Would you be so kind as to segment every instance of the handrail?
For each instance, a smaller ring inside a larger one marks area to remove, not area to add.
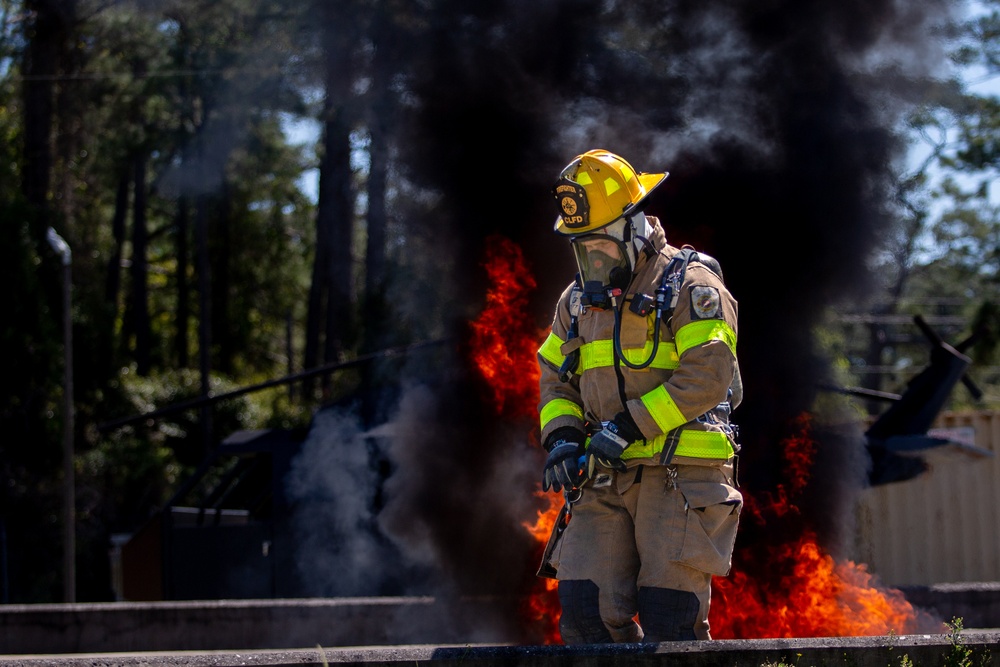
[[[241,388],[220,394],[204,396],[183,401],[147,412],[105,422],[97,425],[98,432],[104,433],[131,424],[198,407],[206,406],[225,400],[257,391],[298,381],[311,377],[358,366],[382,357],[404,356],[417,350],[442,344],[452,340],[445,338],[390,348],[360,356],[348,361],[328,364]]]

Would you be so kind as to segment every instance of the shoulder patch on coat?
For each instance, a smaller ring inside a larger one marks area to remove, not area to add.
[[[691,310],[693,319],[709,319],[718,318],[721,309],[719,292],[716,288],[709,286],[694,286],[691,292]]]

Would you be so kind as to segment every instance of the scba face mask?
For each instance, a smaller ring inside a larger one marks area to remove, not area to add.
[[[634,241],[648,238],[648,223],[641,211],[626,219],[619,219],[598,232],[573,237],[571,243],[579,270],[580,279],[583,288],[582,303],[587,306],[606,310],[614,304],[614,297],[619,296],[629,285],[639,252]],[[642,230],[639,235],[635,230]]]
[[[572,244],[583,286],[583,305],[598,308],[608,308],[611,304],[612,291],[616,289],[619,294],[627,287],[631,277],[631,268],[627,251],[623,243],[607,235],[598,233],[581,236],[573,239]]]

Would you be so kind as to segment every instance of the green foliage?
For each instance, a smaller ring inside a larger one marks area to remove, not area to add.
[[[948,636],[951,647],[950,651],[945,655],[943,662],[944,667],[987,667],[991,662],[990,653],[988,649],[978,652],[966,646],[962,635],[963,629],[963,619],[955,616],[946,626],[948,630]]]
[[[20,196],[22,112],[18,66],[21,50],[38,36],[18,3],[0,3],[0,219],[0,272],[6,286],[0,306],[15,326],[1,329],[8,351],[0,367],[0,422],[6,436],[0,448],[8,541],[18,551],[11,564],[11,596],[22,601],[46,601],[58,598],[59,518],[62,369],[60,267],[42,240],[29,236],[29,224],[39,229],[54,222],[73,250],[73,306],[80,562],[85,571],[100,579],[109,531],[131,531],[165,500],[214,442],[238,429],[307,424],[312,404],[293,399],[285,386],[221,402],[210,409],[212,432],[202,436],[200,410],[180,411],[163,419],[99,433],[95,425],[200,396],[200,374],[185,367],[198,359],[199,307],[196,223],[207,229],[207,272],[211,280],[211,392],[219,393],[285,374],[302,347],[302,326],[312,251],[313,206],[296,182],[308,165],[306,148],[287,141],[280,120],[304,112],[300,73],[294,72],[301,3],[230,0],[214,3],[181,0],[166,7],[129,3],[94,5],[69,17],[68,34],[48,34],[60,59],[52,84],[57,104],[49,134],[56,138],[51,156],[52,208],[45,221]],[[138,213],[143,216],[147,247],[142,258],[131,243]],[[153,366],[145,378],[136,375],[139,354],[148,354]],[[99,585],[80,594],[99,600],[108,593]],[[145,311],[148,315],[149,342],[139,336]],[[149,265],[144,275],[132,271],[142,259]],[[136,165],[145,165],[145,177],[136,183]],[[183,208],[189,216],[186,228],[177,225]]]
[[[948,640],[951,646],[949,650],[943,657],[940,663],[943,667],[988,667],[991,663],[991,655],[988,648],[978,652],[966,646],[962,635],[963,629],[963,619],[955,617],[951,622],[945,624],[948,634]],[[800,664],[801,654],[799,654],[793,662],[786,659],[776,661],[768,661],[761,663],[760,667],[792,667]],[[898,664],[898,667],[919,667],[907,654],[903,654],[897,662],[890,663],[889,667]],[[894,649],[896,636],[891,633],[888,637],[888,646]]]

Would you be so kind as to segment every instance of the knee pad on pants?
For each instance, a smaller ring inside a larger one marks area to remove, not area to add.
[[[638,598],[639,620],[645,634],[644,642],[657,642],[683,640],[696,640],[694,626],[697,620],[700,606],[697,595],[693,592],[662,588],[650,588],[644,587],[639,589]]]
[[[612,638],[601,617],[599,602],[599,587],[591,580],[568,580],[558,582],[558,593],[561,606],[560,632],[563,642],[567,644],[606,643],[612,642]]]

